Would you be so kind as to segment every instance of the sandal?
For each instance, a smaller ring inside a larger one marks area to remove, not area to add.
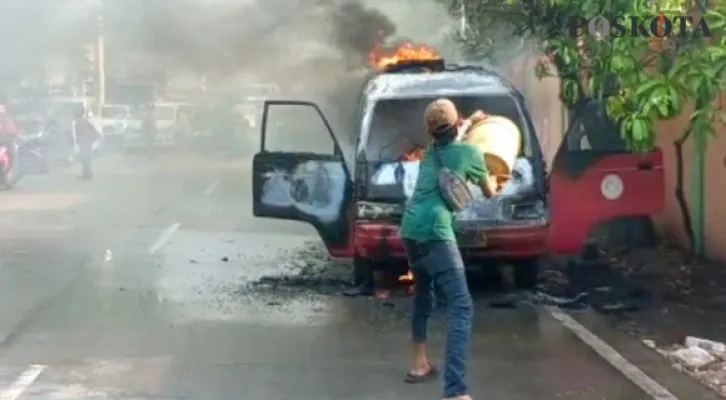
[[[424,383],[429,381],[434,380],[438,377],[438,372],[437,368],[433,365],[429,364],[429,369],[427,373],[419,375],[420,374],[415,374],[409,371],[406,375],[404,382],[411,384],[417,384]]]

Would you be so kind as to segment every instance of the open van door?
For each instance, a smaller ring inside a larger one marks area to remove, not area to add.
[[[551,225],[549,235],[549,248],[553,253],[568,254],[579,253],[591,233],[598,224],[615,218],[656,215],[663,210],[665,199],[665,182],[662,153],[660,149],[644,154],[628,153],[624,140],[621,138],[619,128],[608,118],[603,102],[591,101],[572,122],[555,156],[549,179]]]
[[[314,226],[331,255],[335,257],[352,257],[353,250],[350,240],[351,221],[348,217],[352,198],[352,181],[339,144],[328,121],[315,103],[303,101],[287,101],[269,100],[264,102],[261,125],[260,152],[255,155],[253,161],[253,214],[258,217],[304,221]]]

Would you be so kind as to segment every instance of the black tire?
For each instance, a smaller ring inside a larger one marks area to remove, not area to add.
[[[469,266],[467,272],[468,281],[471,282],[471,287],[475,287],[479,290],[488,291],[500,291],[506,288],[504,271],[502,269],[499,263],[488,260],[465,260],[465,265]]]
[[[355,256],[353,260],[353,281],[354,285],[358,286],[364,284],[371,283],[373,276],[373,263],[371,260],[367,259],[357,256]]]
[[[528,259],[518,260],[513,263],[514,268],[513,272],[514,278],[514,283],[516,288],[522,290],[534,290],[538,284],[541,261],[539,257],[535,257]]]

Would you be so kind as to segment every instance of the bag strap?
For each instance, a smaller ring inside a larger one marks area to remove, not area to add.
[[[437,168],[440,169],[445,166],[437,148],[440,147],[444,147],[452,143],[456,140],[456,136],[443,139],[439,140],[435,140],[431,143],[432,151]],[[448,129],[446,130],[457,129],[455,126],[451,126],[445,129]]]
[[[443,162],[440,155],[438,149],[439,145],[438,147],[435,143],[432,147],[432,152],[434,157],[435,165],[436,163],[438,169],[440,169],[444,167]]]
[[[449,145],[456,140],[452,138],[438,143],[437,144],[435,140],[431,145],[435,163],[438,169],[445,167],[444,163],[439,153],[439,147],[445,147]]]

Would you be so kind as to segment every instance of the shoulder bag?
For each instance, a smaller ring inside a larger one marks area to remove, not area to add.
[[[434,144],[432,148],[433,157],[438,169],[438,184],[441,195],[447,204],[455,213],[467,209],[472,202],[472,195],[465,180],[452,171],[444,165],[437,146]]]

